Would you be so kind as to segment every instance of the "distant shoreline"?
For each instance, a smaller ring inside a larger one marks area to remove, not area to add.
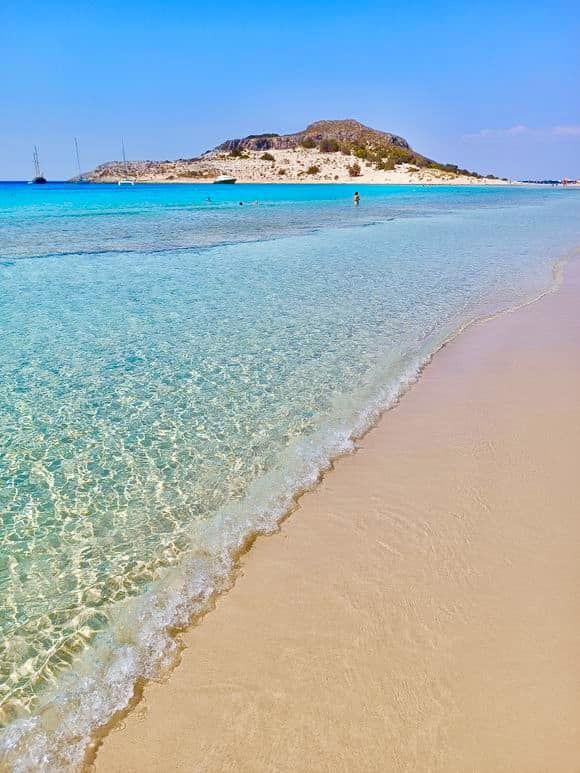
[[[448,180],[420,182],[414,180],[396,181],[379,181],[360,180],[355,179],[349,180],[250,180],[237,179],[235,185],[332,185],[365,186],[411,186],[418,187],[441,186],[459,186],[464,187],[469,186],[480,187],[501,186],[510,187],[514,185],[534,187],[538,184],[502,181],[474,181]],[[186,180],[140,179],[134,180],[135,184],[175,185],[215,185],[213,180],[196,181]],[[86,184],[117,184],[116,180],[109,181],[91,181]]]
[[[541,186],[548,188],[552,186],[541,183],[532,183],[516,181],[489,181],[477,180],[466,182],[450,180],[419,182],[413,180],[405,181],[371,181],[354,178],[349,180],[243,180],[237,179],[235,185],[280,185],[284,186],[303,185],[363,186],[403,186],[426,187],[432,186],[483,187],[511,187],[515,186],[535,188]],[[154,179],[139,179],[134,181],[136,185],[192,185],[215,186],[214,180],[196,180],[178,179],[174,180]],[[118,180],[91,180],[79,183],[71,179],[55,180],[48,179],[47,185],[94,186],[117,185]],[[0,180],[0,185],[29,185],[29,180]],[[568,184],[567,188],[579,188],[580,184]],[[565,187],[561,185],[557,187]]]
[[[457,187],[502,187],[544,188],[549,189],[553,187],[561,188],[580,189],[580,183],[569,183],[565,186],[560,182],[556,187],[548,183],[498,180],[479,180],[475,179],[466,181],[456,180],[443,180],[424,182],[414,180],[382,181],[372,181],[356,178],[347,180],[249,180],[237,179],[235,185],[279,185],[283,186],[302,185],[325,185],[359,187],[369,186],[374,187],[378,186],[393,187],[401,186],[418,187],[440,186]],[[215,186],[214,180],[200,180],[178,179],[173,180],[157,179],[139,179],[134,181],[136,185],[170,185]],[[94,186],[117,185],[118,180],[89,180],[80,184],[72,179],[52,180],[48,179],[47,185]],[[29,180],[0,180],[0,185],[29,185]]]

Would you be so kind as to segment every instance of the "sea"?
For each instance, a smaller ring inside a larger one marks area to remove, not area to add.
[[[300,493],[314,485],[336,456],[355,450],[358,439],[411,387],[437,350],[471,323],[532,301],[555,286],[567,260],[580,245],[580,189],[517,186],[191,185],[4,184],[0,184],[0,768],[15,771],[79,770],[95,732],[129,704],[137,684],[166,674],[180,649],[175,633],[210,608],[214,598],[234,582],[237,558],[255,535],[273,533]]]

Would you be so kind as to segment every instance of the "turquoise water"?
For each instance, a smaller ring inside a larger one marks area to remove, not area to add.
[[[176,651],[167,626],[184,624],[231,581],[233,555],[251,534],[273,531],[297,491],[312,484],[334,455],[353,448],[353,440],[412,382],[432,353],[467,322],[532,299],[551,285],[554,263],[580,244],[580,190],[368,186],[357,209],[351,204],[352,186],[109,186],[0,184],[0,725],[0,759],[17,770],[62,769],[78,766],[91,731],[128,702],[137,678],[155,676],[171,663]]]

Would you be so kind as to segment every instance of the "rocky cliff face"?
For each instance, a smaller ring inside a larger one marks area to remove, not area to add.
[[[353,119],[343,120],[324,120],[315,122],[306,127],[303,131],[286,135],[272,134],[250,135],[244,138],[228,140],[218,146],[214,151],[231,152],[239,150],[258,151],[264,151],[274,149],[292,149],[302,146],[307,146],[327,140],[334,141],[345,147],[355,146],[372,148],[392,145],[401,148],[411,150],[408,142],[402,137],[370,128]]]

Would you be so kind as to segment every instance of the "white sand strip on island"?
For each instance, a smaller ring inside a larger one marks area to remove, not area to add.
[[[141,703],[105,739],[94,760],[98,771],[269,771],[574,771],[580,764],[580,477],[580,274],[578,263],[571,263],[561,289],[524,308],[470,328],[439,353],[410,393],[365,437],[357,454],[341,459],[317,489],[305,495],[278,535],[259,539],[243,559],[235,587],[218,601],[216,609],[184,635],[183,659],[165,683],[147,685]]]
[[[153,162],[131,162],[131,175],[137,182],[166,183],[195,183],[212,182],[219,175],[234,176],[238,183],[296,183],[312,184],[329,183],[361,185],[368,184],[445,185],[506,185],[509,181],[496,178],[477,177],[450,173],[435,169],[415,167],[411,164],[399,164],[392,170],[379,170],[369,162],[339,153],[322,153],[315,149],[303,149],[271,150],[266,154],[272,157],[272,161],[263,160],[263,153],[248,151],[245,158],[232,158],[226,153],[214,153],[194,162],[169,162],[164,165]],[[108,175],[105,169],[95,182],[116,182],[118,177],[113,168]],[[358,171],[356,176],[350,175],[353,167]]]

